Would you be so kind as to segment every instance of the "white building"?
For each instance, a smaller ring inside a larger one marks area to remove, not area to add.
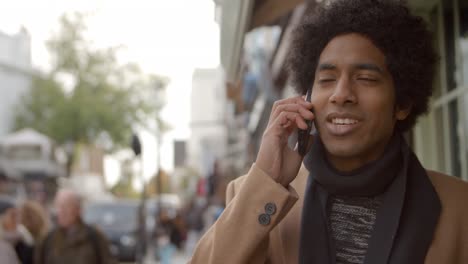
[[[0,32],[0,118],[0,136],[4,136],[13,130],[15,107],[22,95],[29,90],[33,73],[31,62],[30,46],[31,40],[29,34],[23,29],[15,35],[8,35]]]
[[[220,69],[196,69],[193,74],[192,82],[191,103],[191,123],[190,121],[191,136],[188,142],[188,164],[197,170],[201,175],[206,176],[211,172],[215,159],[223,159],[226,150],[227,140],[226,111],[226,96],[224,86],[222,82],[222,74]]]

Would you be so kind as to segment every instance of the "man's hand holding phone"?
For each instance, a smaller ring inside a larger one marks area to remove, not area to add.
[[[263,135],[261,144],[256,163],[257,166],[269,175],[277,182],[286,187],[296,176],[302,163],[303,156],[298,153],[297,149],[291,149],[288,145],[288,137],[297,129],[310,131],[310,125],[314,119],[314,115],[311,111],[312,107],[312,103],[308,102],[301,96],[290,98],[277,101],[274,103],[268,124]],[[309,147],[312,139],[309,140]]]

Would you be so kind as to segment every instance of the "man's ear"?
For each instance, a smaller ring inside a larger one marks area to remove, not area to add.
[[[412,105],[413,104],[409,103],[405,105],[407,106],[398,106],[397,104],[395,112],[395,116],[398,121],[401,121],[407,118],[410,113],[412,108]]]

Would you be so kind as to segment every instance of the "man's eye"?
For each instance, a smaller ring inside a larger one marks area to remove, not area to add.
[[[326,83],[335,81],[335,79],[321,79],[320,78],[319,83]]]
[[[358,78],[357,80],[362,81],[373,82],[377,82],[377,80],[375,79],[370,78],[366,78],[360,77],[362,78]]]

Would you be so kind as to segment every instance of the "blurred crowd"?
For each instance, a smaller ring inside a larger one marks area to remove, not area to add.
[[[40,240],[45,236],[49,227],[49,220],[40,204],[30,201],[17,205],[11,200],[5,197],[0,200],[0,263],[34,263],[34,253]]]
[[[185,255],[190,256],[195,248],[196,244],[201,237],[214,223],[221,214],[224,208],[224,206],[215,202],[208,202],[205,197],[197,197],[190,201],[187,205],[172,216],[166,211],[162,211],[157,222],[158,224],[152,241],[155,242],[156,254],[156,259],[160,260],[162,264],[169,264],[176,251],[182,251]]]
[[[39,263],[99,263],[115,263],[114,259],[110,253],[107,240],[103,234],[95,228],[83,222],[81,215],[81,198],[71,190],[62,190],[57,193],[53,208],[56,213],[52,215],[39,203],[32,201],[28,201],[18,204],[13,200],[4,196],[0,201],[0,218],[1,222],[0,229],[0,263],[9,263],[13,264],[20,263],[26,264]]]
[[[135,261],[141,263],[151,254],[151,258],[163,264],[169,264],[177,252],[190,256],[197,242],[204,232],[214,223],[221,213],[224,207],[222,203],[214,202],[202,196],[196,196],[185,205],[173,208],[165,206],[159,210],[146,212],[145,221],[154,221],[153,228],[142,229],[141,221],[135,220],[135,228],[128,232],[134,232],[134,237],[123,234],[117,236],[108,230],[105,225],[94,218],[86,217],[88,210],[79,194],[69,189],[62,189],[57,192],[50,208],[46,208],[40,203],[30,200],[19,202],[7,196],[0,197],[0,263],[10,264],[47,264],[64,263],[71,264],[116,263],[120,261]],[[130,218],[126,218],[123,206],[128,201],[122,200],[116,200],[111,202],[117,209],[114,216],[107,215],[102,206],[98,211],[99,216],[109,223],[119,220],[128,224]],[[133,218],[138,220],[140,201],[133,200],[135,210],[130,211]],[[126,228],[121,226],[116,229],[123,232]],[[145,233],[141,236],[136,235],[141,233],[141,229]]]

